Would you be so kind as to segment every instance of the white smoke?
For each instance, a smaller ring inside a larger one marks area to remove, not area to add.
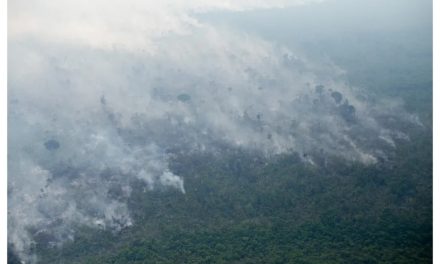
[[[396,130],[386,128],[381,121],[384,117],[393,116],[399,105],[385,109],[360,97],[360,92],[344,84],[344,72],[330,63],[315,63],[286,48],[251,35],[201,24],[190,13],[220,9],[241,10],[298,4],[305,1],[250,1],[160,1],[93,1],[38,1],[11,1],[9,24],[9,134],[8,138],[9,180],[8,239],[23,260],[30,263],[38,261],[31,253],[35,238],[44,235],[50,243],[58,244],[74,238],[74,226],[79,224],[117,230],[133,224],[126,204],[133,182],[139,180],[145,183],[147,190],[159,186],[185,192],[183,179],[169,169],[168,160],[175,152],[209,151],[224,145],[243,148],[269,155],[297,151],[307,161],[314,162],[307,154],[317,152],[366,163],[375,162],[378,155],[383,155],[384,148],[393,148],[395,139],[407,136]],[[400,118],[413,118],[401,113]]]

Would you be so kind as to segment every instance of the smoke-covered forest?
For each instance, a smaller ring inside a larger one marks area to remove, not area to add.
[[[189,1],[80,1],[18,0],[8,4],[8,263],[396,263],[432,263],[432,2],[428,0],[365,1],[361,0]]]

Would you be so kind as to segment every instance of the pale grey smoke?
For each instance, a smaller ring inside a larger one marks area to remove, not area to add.
[[[254,36],[202,24],[190,17],[188,11],[218,8],[217,4],[203,6],[195,0],[193,5],[172,9],[171,13],[159,5],[150,4],[165,24],[160,27],[163,32],[155,32],[153,27],[144,25],[135,31],[136,21],[122,22],[109,15],[121,11],[145,22],[141,12],[150,6],[136,2],[141,11],[132,6],[110,12],[103,20],[111,25],[119,25],[123,32],[109,30],[102,23],[89,21],[93,16],[86,12],[84,20],[79,19],[74,11],[67,11],[67,21],[76,22],[58,35],[59,25],[54,25],[53,31],[45,28],[52,18],[43,16],[52,4],[38,0],[37,11],[23,7],[23,2],[13,3],[14,13],[23,8],[32,15],[25,18],[15,14],[11,19],[13,28],[9,42],[9,179],[8,186],[9,196],[8,229],[9,241],[24,261],[33,262],[38,261],[31,253],[35,237],[45,235],[54,246],[74,238],[73,226],[78,224],[118,230],[133,224],[126,204],[133,181],[142,180],[149,190],[159,186],[185,192],[183,179],[169,170],[168,159],[176,152],[213,151],[221,145],[243,148],[269,155],[298,151],[306,162],[314,163],[313,152],[365,163],[374,163],[388,149],[394,147],[396,139],[408,138],[401,131],[384,126],[382,119],[399,118],[415,124],[415,118],[403,112],[399,103],[394,101],[373,104],[358,90],[345,84],[344,71],[327,61],[314,62],[291,50]],[[240,5],[230,1],[221,8],[234,9],[266,7],[262,1]],[[94,26],[91,33],[75,23]]]

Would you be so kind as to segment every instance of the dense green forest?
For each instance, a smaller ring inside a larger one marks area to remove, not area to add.
[[[74,242],[66,244],[58,250],[41,247],[34,249],[42,255],[41,263],[130,263],[430,263],[432,256],[432,178],[431,143],[430,136],[417,137],[408,144],[401,144],[392,162],[370,166],[351,164],[335,159],[329,161],[325,167],[310,166],[302,162],[294,155],[280,156],[268,161],[240,151],[231,151],[217,155],[205,155],[176,158],[173,163],[173,169],[185,177],[187,194],[168,190],[144,192],[140,183],[129,201],[135,222],[135,226],[116,233],[81,228]]]
[[[237,149],[225,149],[217,154],[181,155],[174,158],[171,163],[171,169],[185,179],[186,194],[167,189],[143,192],[143,183],[133,182],[135,188],[129,203],[135,225],[118,232],[79,227],[74,241],[67,243],[61,248],[51,248],[42,243],[36,245],[35,251],[40,257],[41,263],[430,263],[432,259],[432,148],[431,113],[422,111],[427,107],[423,105],[419,108],[425,128],[406,128],[412,140],[398,142],[396,149],[388,161],[383,161],[373,165],[364,165],[339,159],[335,157],[326,157],[326,163],[318,166],[305,163],[295,154],[284,155],[267,158]],[[419,97],[430,93],[430,86],[420,88]]]
[[[411,140],[396,141],[396,148],[388,153],[388,159],[371,165],[347,161],[337,157],[321,156],[322,161],[314,165],[302,161],[296,153],[267,157],[241,149],[227,148],[215,153],[181,154],[174,156],[170,163],[172,171],[184,179],[186,194],[167,188],[144,191],[145,183],[132,181],[133,193],[127,201],[134,224],[118,232],[78,226],[74,241],[67,242],[61,247],[51,247],[44,243],[44,237],[37,239],[34,250],[41,263],[432,263],[432,55],[431,44],[426,41],[426,33],[412,31],[359,36],[354,33],[343,38],[324,38],[307,48],[310,54],[326,54],[342,68],[347,69],[347,83],[370,91],[372,98],[401,98],[407,111],[419,117],[423,127],[401,127]],[[10,251],[9,264],[19,263]]]
[[[410,142],[400,142],[394,155],[389,161],[368,166],[328,157],[325,166],[314,166],[304,163],[294,154],[273,157],[269,159],[239,150],[227,150],[218,154],[192,155],[175,157],[171,164],[174,171],[185,178],[186,194],[167,189],[144,192],[142,183],[132,183],[135,188],[129,203],[134,223],[132,227],[116,232],[79,227],[74,241],[67,243],[61,248],[48,248],[45,243],[38,243],[34,251],[41,257],[41,263],[430,263],[432,258],[432,134],[428,128],[412,130]],[[12,256],[9,263],[15,263]]]

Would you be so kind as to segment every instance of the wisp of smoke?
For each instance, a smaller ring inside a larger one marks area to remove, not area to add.
[[[74,238],[74,226],[79,225],[116,230],[133,225],[126,201],[130,197],[132,182],[144,181],[147,190],[158,187],[175,189],[185,194],[183,179],[168,168],[169,156],[179,152],[185,153],[216,150],[223,145],[251,150],[268,156],[290,152],[299,152],[306,162],[314,163],[312,152],[335,156],[364,163],[374,163],[389,148],[393,148],[395,139],[408,137],[398,130],[388,128],[382,123],[385,118],[401,118],[414,123],[414,118],[401,111],[399,103],[387,102],[388,107],[370,103],[362,93],[344,83],[344,72],[330,63],[315,63],[286,48],[251,35],[202,24],[190,16],[189,11],[222,8],[236,10],[265,7],[262,0],[239,5],[240,1],[224,2],[223,6],[196,2],[168,9],[148,2],[125,6],[121,9],[107,8],[102,22],[93,20],[94,9],[86,9],[84,20],[77,17],[82,12],[66,11],[65,32],[56,24],[52,30],[45,28],[51,20],[43,15],[53,7],[56,11],[59,5],[37,0],[36,11],[24,7],[22,1],[12,3],[12,28],[9,39],[8,196],[8,240],[23,261],[30,264],[38,260],[31,252],[38,237],[55,246]],[[148,25],[149,19],[144,12],[165,23],[156,30]],[[117,19],[108,21],[116,11],[133,19],[125,23]],[[105,25],[120,26],[109,32]],[[109,4],[99,2],[92,7],[103,7]],[[22,9],[30,16],[14,14]],[[115,0],[115,6],[126,5]],[[285,0],[274,5],[283,5]]]

